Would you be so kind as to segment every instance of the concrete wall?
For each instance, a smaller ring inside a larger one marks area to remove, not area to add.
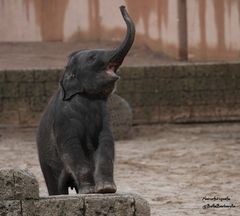
[[[126,5],[136,24],[137,33],[136,44],[145,44],[154,50],[163,52],[177,58],[199,60],[240,59],[240,1],[236,0],[131,0],[121,0],[117,1],[107,0],[0,0],[0,42],[19,41],[62,41],[91,40],[122,40],[125,30],[125,25],[121,17],[118,7],[122,4]]]
[[[190,59],[212,60],[219,59],[225,60],[234,59],[240,59],[240,1],[238,0],[187,0],[188,15],[188,43],[189,49],[188,53]]]
[[[136,24],[137,32],[137,43],[146,43],[151,47],[158,50],[164,50],[173,56],[177,56],[178,39],[177,20],[177,0],[148,0],[150,1],[140,0],[137,1],[127,0],[114,1],[110,0],[0,0],[0,12],[1,16],[0,23],[0,41],[54,41],[58,40],[63,41],[86,40],[121,40],[125,32],[125,24],[120,14],[119,7],[122,4],[126,5]]]
[[[231,63],[227,64],[193,64],[165,65],[153,67],[122,67],[121,79],[118,84],[118,88],[117,93],[128,101],[133,111],[133,124],[147,124],[168,122],[172,123],[177,122],[206,122],[240,120],[240,63]],[[51,95],[55,92],[58,87],[58,81],[62,75],[63,70],[24,70],[22,71],[0,71],[0,124],[26,125],[26,126],[38,124],[39,118]],[[125,119],[123,114],[120,119]]]
[[[154,50],[164,52],[169,55],[177,58],[197,60],[228,59],[239,59],[240,41],[240,1],[236,0],[127,0],[120,0],[116,1],[108,0],[0,0],[0,42],[17,41],[65,41],[88,40],[122,40],[125,30],[125,25],[121,17],[118,7],[122,4],[126,5],[136,24],[137,33],[136,44],[145,44]]]

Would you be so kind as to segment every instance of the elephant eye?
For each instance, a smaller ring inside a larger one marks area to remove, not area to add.
[[[96,60],[96,56],[97,55],[93,54],[89,56],[88,55],[87,61],[90,62],[94,62]]]

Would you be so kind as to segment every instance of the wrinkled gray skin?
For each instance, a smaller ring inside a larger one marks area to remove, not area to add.
[[[116,192],[116,187],[113,176],[114,150],[114,142],[109,125],[109,117],[106,103],[108,97],[114,89],[115,83],[119,77],[116,75],[116,71],[123,61],[133,43],[135,34],[135,27],[124,6],[120,6],[120,10],[127,25],[127,33],[125,39],[116,49],[110,50],[88,50],[78,51],[70,55],[69,60],[58,90],[49,103],[41,119],[37,135],[37,142],[40,164],[48,189],[49,195],[68,194],[68,187],[75,188],[77,193],[112,193]]]

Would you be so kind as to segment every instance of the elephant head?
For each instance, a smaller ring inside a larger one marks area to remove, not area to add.
[[[117,70],[122,63],[124,59],[131,47],[134,41],[135,33],[135,27],[133,22],[131,18],[127,12],[124,6],[121,6],[120,9],[124,20],[127,26],[127,33],[124,40],[117,48],[110,50],[97,49],[91,50],[84,50],[75,52],[70,55],[68,63],[62,79],[60,83],[63,90],[63,99],[67,100],[71,99],[74,95],[79,94],[83,94],[93,96],[100,96],[107,97],[114,90],[115,84],[119,77],[116,73]]]

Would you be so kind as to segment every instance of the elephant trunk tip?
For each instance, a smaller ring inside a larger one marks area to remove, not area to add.
[[[125,19],[130,16],[128,14],[128,13],[125,6],[123,4],[121,7],[120,5],[120,10],[122,15]]]
[[[119,7],[121,12],[123,13],[123,11],[124,11],[126,7],[123,5],[122,5]]]
[[[111,59],[110,62],[114,64],[115,68],[118,68],[122,63],[124,59],[131,47],[134,41],[135,33],[135,26],[133,21],[129,15],[126,9],[126,7],[122,5],[121,7],[120,5],[120,10],[123,18],[127,26],[127,33],[123,41],[118,47],[113,50],[113,54]]]

